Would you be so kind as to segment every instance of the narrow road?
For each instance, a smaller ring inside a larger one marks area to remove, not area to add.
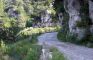
[[[57,32],[52,32],[54,33],[48,33],[42,34],[42,35],[38,37],[38,41],[40,42],[37,42],[41,45],[43,45],[43,43],[45,43],[49,46],[54,46],[55,47],[61,52],[65,55],[65,58],[66,56],[68,60],[93,60],[93,48],[89,48],[82,46],[75,45],[70,43],[66,43],[58,41],[57,36]]]

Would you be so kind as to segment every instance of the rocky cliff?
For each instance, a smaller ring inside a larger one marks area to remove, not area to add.
[[[87,42],[91,40],[90,39],[93,41],[92,39],[93,37],[92,38],[93,32],[93,1],[91,0],[55,0],[55,4],[54,7],[55,7],[57,12],[60,13],[62,13],[63,14],[62,25],[63,29],[62,28],[62,33],[63,33],[65,34],[65,38],[69,39],[68,38],[67,36],[70,35],[71,37],[71,35],[76,38],[77,41],[81,41],[82,43],[82,39],[84,42],[86,39]],[[64,28],[68,27],[68,29],[67,30]],[[67,14],[68,14],[68,16],[64,15]],[[64,33],[64,31],[68,31],[66,32]],[[64,19],[67,18],[68,20]],[[61,5],[56,5],[59,4]],[[63,27],[64,26],[65,24],[65,27]],[[63,21],[65,20],[65,22]],[[74,39],[73,41],[75,41]]]

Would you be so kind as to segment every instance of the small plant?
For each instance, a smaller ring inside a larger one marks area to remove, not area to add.
[[[66,41],[66,34],[65,34],[60,31],[59,31],[57,36],[59,40],[67,42]]]
[[[11,55],[13,59],[14,58],[17,60],[38,60],[40,56],[41,52],[42,46],[37,45],[33,44],[28,40],[22,40],[24,41],[20,41],[14,44],[10,45],[10,47],[7,54],[8,55],[11,57]]]
[[[28,49],[28,51],[26,57],[25,56],[24,60],[39,60],[41,53],[41,46],[35,45],[33,45],[32,48]]]
[[[32,20],[28,20],[26,23],[26,27],[31,27],[32,25]]]
[[[73,43],[77,43],[78,41],[78,39],[76,38],[77,37],[70,33],[65,34],[63,31],[63,34],[61,30],[60,33],[59,31],[57,36],[60,41],[69,42]]]
[[[93,41],[93,36],[92,34],[89,38],[92,43]]]
[[[75,22],[77,23],[76,26],[80,28],[84,28],[88,27],[88,21],[86,20],[83,20]]]
[[[77,26],[78,27],[82,27],[82,25],[83,25],[81,21],[77,21],[76,27]]]
[[[63,54],[56,49],[57,48],[51,47],[53,48],[50,48],[51,53],[52,51],[52,60],[66,60],[66,59]]]
[[[1,40],[1,42],[0,49],[2,53],[6,53],[7,52],[8,46],[5,45],[7,44],[3,43],[5,42]]]

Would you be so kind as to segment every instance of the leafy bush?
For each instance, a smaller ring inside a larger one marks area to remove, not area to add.
[[[93,41],[93,36],[92,34],[89,38],[92,43]]]
[[[7,60],[5,59],[10,60],[11,58],[5,53],[9,53],[8,52],[9,47],[4,43],[5,42],[1,40],[0,45],[0,60]]]
[[[18,27],[12,27],[10,28],[2,28],[2,30],[0,32],[1,32],[0,35],[0,39],[1,39],[6,43],[11,43],[16,41],[16,38],[15,40],[17,32],[20,30]]]
[[[3,54],[7,52],[8,46],[4,43],[5,42],[1,40],[0,45],[0,50]]]
[[[56,26],[58,27],[50,27],[38,28],[34,28],[30,27],[32,28],[27,28],[21,31],[17,34],[17,38],[26,38],[34,35],[43,33],[56,31],[60,30],[60,26]]]
[[[80,28],[85,28],[90,26],[91,24],[92,26],[92,23],[89,17],[85,16],[81,18],[83,19],[80,21],[75,22],[77,23],[76,26]]]
[[[81,40],[76,38],[76,36],[74,36],[71,34],[70,33],[66,35],[67,34],[65,34],[60,31],[59,31],[57,36],[60,41],[66,42],[70,42],[76,44],[85,46],[89,47],[93,47],[93,35],[91,35],[87,36],[82,39]]]
[[[50,50],[52,53],[52,60],[66,60],[66,59],[62,53],[57,50],[57,49],[52,47]]]
[[[12,60],[38,60],[41,53],[41,49],[43,48],[40,46],[38,45],[31,44],[31,42],[29,40],[23,40],[23,41],[20,41],[16,43],[11,45],[7,45],[8,49],[6,50],[6,48],[5,48],[6,46],[3,43],[2,48],[0,48],[1,50],[0,50],[0,53],[2,53],[2,56],[4,58],[5,55],[8,55],[10,58],[14,58]],[[2,51],[2,49],[4,50]],[[1,60],[1,57],[0,60]],[[7,52],[6,52],[7,51]],[[2,53],[3,52],[3,53]]]
[[[77,22],[76,26],[80,28],[84,28],[88,27],[88,23],[85,19],[84,22],[82,19],[81,21],[77,21]]]
[[[57,36],[60,41],[69,42],[74,43],[78,43],[78,38],[77,40],[75,35],[74,37],[71,33],[67,33],[67,36],[64,32],[63,34],[60,30],[60,33],[59,31]]]
[[[41,47],[37,45],[35,45],[31,47],[33,48],[31,49],[29,49],[26,57],[24,57],[26,58],[22,60],[39,60],[41,52]]]
[[[66,34],[65,34],[60,31],[59,31],[57,35],[57,36],[59,40],[66,41]]]
[[[32,20],[28,20],[26,23],[26,27],[32,27]]]

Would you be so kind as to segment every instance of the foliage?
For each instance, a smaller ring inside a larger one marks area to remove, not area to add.
[[[6,46],[6,45],[1,39],[0,47],[0,51],[3,53],[7,52],[8,46]]]
[[[1,7],[0,12],[0,21],[4,22],[3,23],[3,26],[1,30],[0,31],[0,39],[4,40],[6,42],[16,42],[14,41],[18,38],[16,38],[16,34],[22,29],[27,27],[31,27],[35,22],[36,24],[38,20],[39,21],[42,22],[40,21],[41,15],[42,13],[47,10],[48,11],[52,13],[50,14],[55,14],[55,11],[53,7],[51,6],[50,8],[50,4],[52,4],[53,0],[35,0],[37,1],[31,0],[26,0],[28,1],[24,0],[9,0],[11,1],[5,0],[0,0],[0,9]],[[44,32],[44,30],[40,29],[38,29],[42,32]],[[36,33],[36,28],[34,32],[34,29],[32,32]],[[36,21],[31,20],[33,19]],[[51,30],[53,29],[51,28],[50,28]],[[24,38],[26,37],[25,35]],[[1,25],[0,27],[1,29]]]
[[[60,41],[73,43],[76,44],[85,46],[89,47],[93,47],[93,35],[87,36],[86,36],[82,39],[80,40],[75,38],[78,37],[74,35],[73,37],[73,34],[70,33],[66,35],[67,34],[65,34],[60,31],[59,32],[57,36]]]
[[[61,24],[62,26],[62,28],[60,32],[59,33],[61,34],[58,34],[58,37],[62,37],[63,40],[66,40],[66,36],[68,35],[69,27],[68,23],[69,25],[68,20],[69,22],[69,15],[66,11],[65,7],[64,6],[64,1],[62,0],[55,0],[55,2],[54,7],[57,12],[57,16],[59,13],[62,13],[63,17],[62,15],[63,19]],[[58,4],[59,4],[59,5],[58,6]]]
[[[10,60],[8,55],[6,54],[8,51],[9,47],[5,44],[3,40],[1,40],[0,45],[0,60],[7,60],[5,59]]]
[[[17,38],[26,38],[30,36],[43,33],[56,31],[60,30],[61,27],[59,26],[55,26],[57,27],[50,27],[38,28],[31,28],[33,27],[27,28],[21,31],[17,34]]]
[[[63,33],[60,31],[59,32],[57,36],[60,41],[69,42],[74,43],[78,43],[78,39],[75,38],[77,37],[72,35],[74,34],[68,33],[67,34],[67,35]]]
[[[30,42],[33,43],[37,43],[38,42],[37,37],[41,34],[34,34],[36,35],[32,35],[31,38]]]
[[[59,52],[57,49],[52,47],[50,50],[52,53],[52,60],[66,60],[66,59],[63,54],[64,53]]]
[[[2,0],[0,0],[0,16],[3,16],[4,14],[4,1]]]
[[[0,19],[1,19],[6,22],[6,20],[11,21],[12,17],[14,20],[15,21],[17,21],[19,27],[25,27],[26,21],[30,19],[31,18],[35,18],[33,17],[32,16],[32,15],[39,16],[40,17],[42,12],[46,10],[51,11],[51,14],[55,14],[55,11],[53,7],[50,7],[50,4],[52,4],[53,0],[37,0],[39,1],[30,0],[24,1],[26,0],[9,0],[11,1],[5,0],[0,0],[0,9],[1,7],[0,14]],[[5,22],[5,26],[10,27],[11,23],[10,25],[10,22],[7,22],[7,25]],[[5,19],[6,18],[8,19]]]
[[[22,40],[22,41],[17,42],[15,44],[9,45],[6,46],[4,43],[1,43],[1,47],[0,47],[0,53],[3,53],[1,54],[0,59],[1,60],[1,57],[2,57],[2,60],[5,58],[4,56],[6,56],[6,55],[13,59],[12,60],[20,60],[21,59],[21,60],[33,60],[34,59],[34,60],[38,60],[41,53],[41,49],[42,47],[38,45],[31,44],[31,42],[29,40]],[[8,47],[8,48],[7,47]],[[7,48],[7,49],[6,49]]]
[[[89,37],[91,42],[93,42],[93,35],[92,35]]]
[[[0,29],[0,39],[5,40],[7,43],[7,41],[10,42],[15,41],[16,40],[16,36],[15,35],[22,29],[27,27],[31,27],[34,23],[38,23],[36,22],[38,21],[42,22],[40,21],[41,15],[42,13],[47,10],[47,11],[52,12],[49,14],[54,14],[54,17],[56,12],[52,6],[50,8],[50,4],[52,4],[53,0],[35,0],[37,1],[31,0],[26,0],[28,1],[24,0],[9,0],[11,1],[5,0],[0,0],[0,9],[1,7],[0,14],[0,21],[3,21],[3,27],[1,31]],[[38,30],[41,30],[43,32],[45,31],[40,29]],[[35,32],[35,33],[37,32],[33,31],[31,32]],[[31,20],[33,19],[36,21]],[[50,28],[51,30],[53,29],[51,28]],[[24,37],[26,37],[25,35]]]
[[[90,26],[91,24],[92,26],[92,22],[89,16],[89,4],[87,0],[86,1],[83,0],[81,1],[80,2],[81,7],[80,10],[81,21],[77,21],[77,27],[84,28],[86,28]],[[82,4],[82,2],[83,2],[83,3]]]
[[[59,31],[57,36],[59,40],[66,41],[66,34],[65,34],[60,31]]]
[[[63,1],[59,0],[55,0],[54,7],[57,12],[57,13],[64,12],[65,12],[64,5]]]
[[[76,26],[80,28],[84,28],[88,27],[88,21],[86,20],[80,20],[82,21],[77,21],[77,22]]]
[[[80,2],[81,7],[80,10],[81,15],[88,15],[89,13],[89,7],[88,9],[89,5],[87,0],[86,1],[84,0],[80,1],[82,0],[79,0]]]
[[[32,27],[32,23],[33,23],[31,19],[26,22],[26,27]]]
[[[16,35],[20,30],[20,28],[16,27],[12,27],[10,28],[6,28],[2,29],[0,35],[0,39],[1,39],[6,43],[11,43],[16,41],[15,37],[16,39]]]

